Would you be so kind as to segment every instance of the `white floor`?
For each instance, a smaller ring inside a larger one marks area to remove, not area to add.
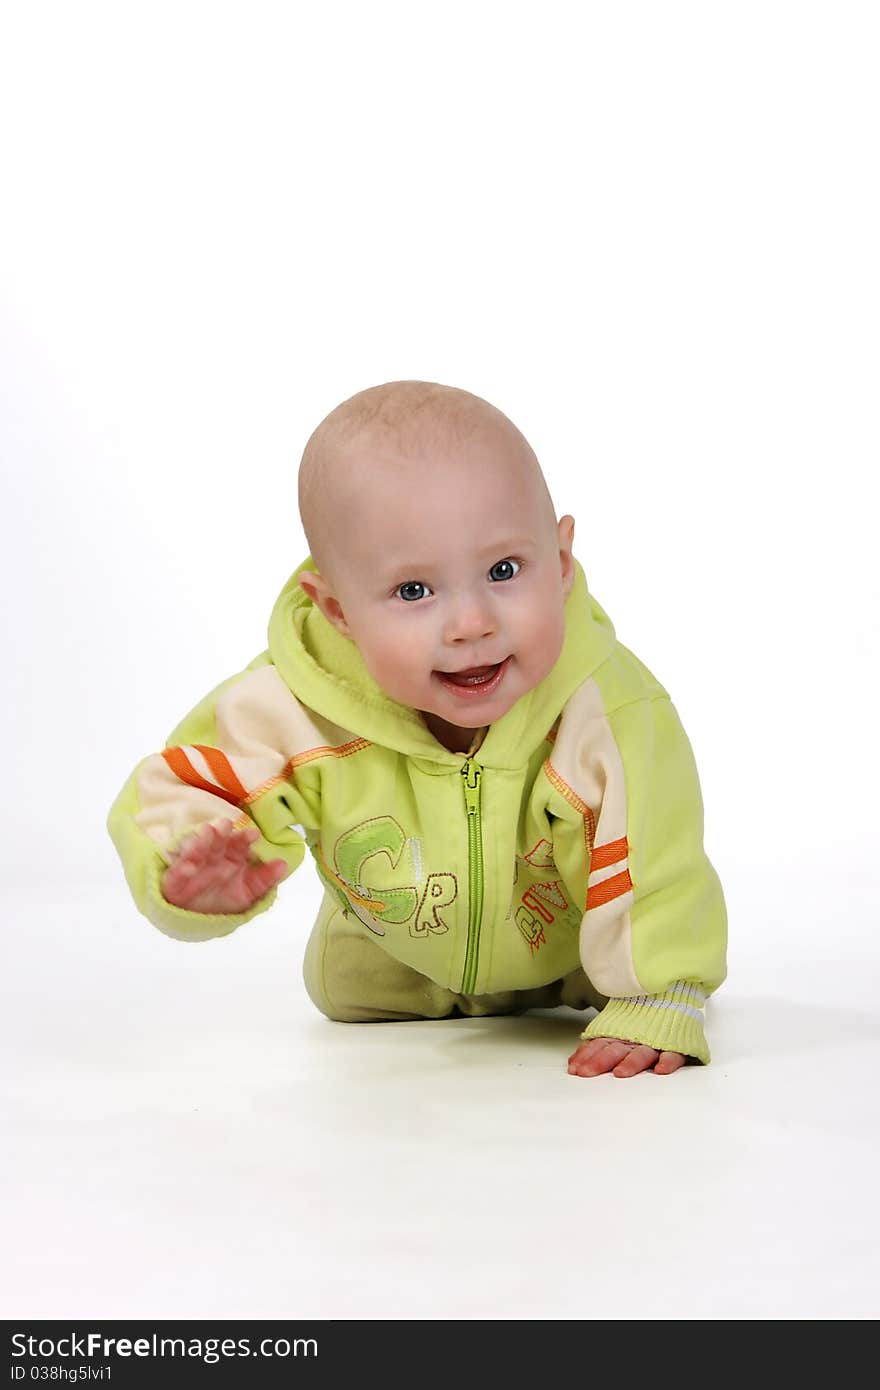
[[[301,950],[317,905],[317,887],[306,865],[272,912],[225,940],[192,946],[166,939],[135,912],[123,882],[76,886],[8,902],[3,1010],[13,1067],[4,1087],[4,1271],[0,1315],[9,1318],[723,1318],[874,1318],[880,1313],[878,932],[868,873],[850,875],[846,902],[838,879],[810,881],[801,867],[725,875],[732,939],[730,980],[709,1005],[713,1065],[627,1081],[570,1078],[564,1065],[577,1037],[579,1016],[561,1012],[500,1019],[358,1026],[332,1024],[313,1011],[300,980]]]

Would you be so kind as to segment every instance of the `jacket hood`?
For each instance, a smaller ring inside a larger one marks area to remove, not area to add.
[[[378,745],[446,766],[460,768],[464,755],[447,750],[430,731],[419,712],[388,697],[371,675],[355,643],[335,628],[299,585],[299,574],[318,569],[309,555],[286,582],[273,608],[269,625],[269,653],[282,679],[301,702],[326,719]],[[575,559],[575,579],[565,603],[565,637],[559,659],[543,681],[520,697],[506,714],[489,726],[479,750],[480,764],[499,769],[520,769],[547,735],[571,694],[607,657],[616,641],[612,622],[588,590],[583,568]]]

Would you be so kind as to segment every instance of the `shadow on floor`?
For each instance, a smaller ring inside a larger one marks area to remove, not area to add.
[[[781,1058],[838,1048],[849,1051],[855,1045],[880,1043],[880,1019],[867,1012],[831,1005],[813,1004],[768,997],[727,996],[710,1002],[707,1012],[707,1032],[714,1062],[728,1064],[752,1058]],[[463,1045],[491,1039],[517,1047],[560,1050],[570,1044],[573,1050],[584,1027],[594,1016],[594,1011],[579,1012],[565,1007],[551,1010],[534,1010],[520,1015],[471,1018],[431,1021],[431,1027],[449,1029]],[[419,1028],[424,1024],[412,1023],[393,1026]]]

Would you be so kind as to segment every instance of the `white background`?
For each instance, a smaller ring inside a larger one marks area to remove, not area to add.
[[[878,263],[878,13],[858,3],[337,3],[9,5],[0,19],[2,486],[5,1020],[10,1033],[7,1317],[876,1317],[879,1207],[873,1194],[878,1117],[877,677]],[[558,511],[576,516],[575,551],[619,635],[669,688],[696,750],[706,806],[706,843],[729,897],[732,971],[709,1019],[714,1065],[665,1079],[575,1081],[564,1072],[580,1023],[561,1016],[348,1029],[315,1015],[300,981],[300,958],[319,895],[308,863],[272,912],[224,941],[194,948],[164,938],[135,912],[104,823],[126,776],[201,696],[264,649],[271,602],[307,551],[296,509],[296,464],[309,433],[340,399],[400,376],[450,382],[485,396],[512,417],[536,449]]]

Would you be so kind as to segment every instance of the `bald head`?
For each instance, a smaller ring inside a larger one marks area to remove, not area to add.
[[[457,462],[465,444],[476,445],[483,439],[510,472],[511,481],[529,487],[534,498],[535,526],[555,525],[555,511],[536,457],[526,439],[507,416],[484,399],[465,390],[433,382],[401,380],[370,387],[343,401],[320,423],[307,441],[300,465],[298,487],[299,511],[311,554],[319,572],[332,579],[356,518],[358,501],[367,489],[373,497],[378,489],[401,489],[400,464],[422,464],[435,475],[439,469],[449,474],[450,488],[461,488],[466,482]],[[456,502],[464,506],[465,496],[459,491]]]

